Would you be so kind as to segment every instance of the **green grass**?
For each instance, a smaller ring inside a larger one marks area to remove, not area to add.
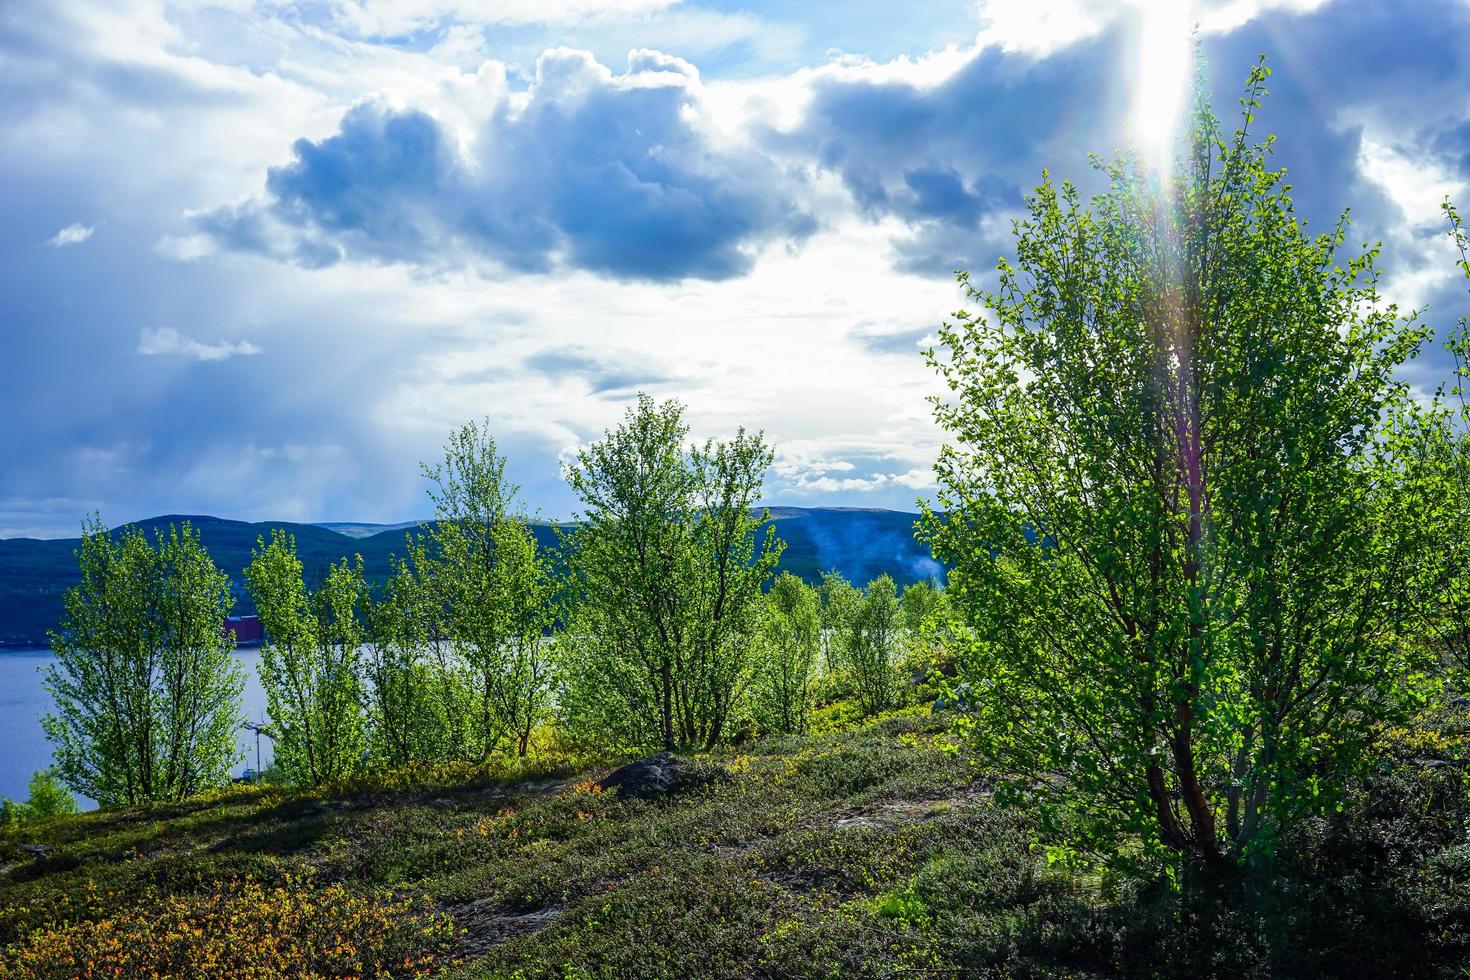
[[[545,763],[528,769],[397,774],[318,795],[248,787],[176,807],[85,815],[5,829],[0,838],[0,947],[19,948],[36,929],[214,893],[244,879],[270,887],[337,886],[369,902],[425,897],[454,923],[454,938],[435,947],[435,966],[456,977],[748,977],[1341,975],[1453,976],[1451,965],[1470,951],[1470,845],[1465,845],[1465,789],[1457,767],[1390,766],[1359,790],[1351,812],[1304,829],[1265,902],[1242,884],[1185,896],[1156,881],[1105,881],[1049,864],[1026,814],[994,806],[981,776],[933,719],[911,711],[849,731],[764,741],[710,757],[733,778],[663,800],[620,801],[592,784],[607,769]],[[51,843],[56,852],[41,862],[18,850],[20,842]],[[1264,915],[1273,902],[1291,914]]]

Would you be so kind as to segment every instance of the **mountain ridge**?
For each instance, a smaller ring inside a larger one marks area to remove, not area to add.
[[[886,572],[901,585],[944,575],[944,569],[912,535],[917,513],[872,508],[798,507],[778,505],[765,508],[787,546],[779,568],[815,582],[824,571],[836,570],[860,585]],[[187,521],[196,528],[206,549],[230,577],[237,615],[255,611],[244,585],[243,572],[257,539],[279,528],[293,534],[309,580],[324,573],[329,564],[354,554],[361,554],[368,577],[378,582],[387,574],[389,555],[404,553],[406,534],[428,521],[378,525],[366,522],[248,522],[206,515],[165,514],[130,523],[148,531]],[[0,648],[43,646],[62,614],[62,596],[79,578],[73,553],[80,539],[0,538]],[[533,531],[542,547],[557,544],[556,521],[530,521]]]

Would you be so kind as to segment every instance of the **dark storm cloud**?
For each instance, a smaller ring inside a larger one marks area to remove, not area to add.
[[[959,267],[990,267],[1007,239],[1005,225],[986,232],[980,225],[985,216],[1008,214],[1020,207],[1023,189],[1033,186],[1048,165],[1064,176],[1086,177],[1088,151],[1118,143],[1126,104],[1116,66],[1121,56],[1119,31],[1071,46],[1045,59],[988,47],[939,84],[922,86],[894,79],[870,80],[835,77],[817,82],[805,120],[793,133],[766,132],[761,142],[770,152],[807,157],[838,174],[860,210],[872,217],[897,216],[911,226],[914,235],[895,244],[900,269],[944,276]]]
[[[1045,57],[986,48],[944,81],[933,85],[837,76],[818,82],[806,118],[792,133],[765,132],[761,142],[770,152],[807,158],[838,174],[859,210],[872,217],[898,216],[911,231],[895,244],[897,266],[905,271],[942,276],[957,268],[987,271],[1010,244],[1008,222],[983,224],[984,217],[1012,215],[1045,170],[1094,190],[1100,186],[1089,165],[1088,153],[1108,155],[1127,144],[1129,62],[1125,24]],[[1364,123],[1369,120],[1399,128],[1408,120],[1430,121],[1428,130],[1403,134],[1407,153],[1445,157],[1470,174],[1470,108],[1463,96],[1470,82],[1470,62],[1461,55],[1470,32],[1470,8],[1445,0],[1411,4],[1356,0],[1325,5],[1307,16],[1272,11],[1225,35],[1204,38],[1203,52],[1217,107],[1227,128],[1238,124],[1236,101],[1249,66],[1263,53],[1275,72],[1255,129],[1281,135],[1274,160],[1287,168],[1300,210],[1316,228],[1325,228],[1350,204],[1357,233],[1370,240],[1386,236],[1401,215],[1359,168]]]
[[[212,211],[198,219],[199,227],[227,248],[258,252],[307,266],[331,263],[342,256],[430,265],[485,258],[512,270],[538,272],[564,265],[623,279],[666,281],[686,278],[725,279],[746,273],[759,246],[773,239],[803,239],[815,229],[815,221],[794,202],[795,179],[760,154],[715,146],[687,117],[697,98],[697,77],[684,62],[652,53],[636,53],[625,76],[611,77],[584,53],[556,51],[542,57],[527,106],[515,113],[499,105],[479,132],[475,160],[465,160],[440,123],[424,112],[361,104],[346,115],[337,134],[320,142],[296,141],[293,161],[269,172],[263,201]]]

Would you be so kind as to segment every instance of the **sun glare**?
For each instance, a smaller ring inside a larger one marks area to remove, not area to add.
[[[1191,0],[1131,0],[1137,10],[1138,24],[1130,74],[1134,83],[1132,121],[1133,139],[1141,157],[1153,173],[1163,175],[1169,170],[1181,113],[1190,87],[1192,8]]]

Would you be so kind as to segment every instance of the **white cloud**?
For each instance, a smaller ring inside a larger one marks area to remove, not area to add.
[[[676,5],[680,0],[342,0],[334,6],[338,25],[363,36],[396,36],[445,21],[489,26],[565,25],[589,19],[616,19],[655,13]]]
[[[171,326],[153,329],[146,328],[141,331],[136,353],[147,356],[178,355],[201,361],[217,361],[236,356],[248,356],[260,354],[262,349],[245,339],[237,342],[222,341],[214,344],[206,344],[183,335]]]
[[[627,71],[616,76],[588,52],[556,48],[537,59],[535,80],[512,115],[498,99],[485,107],[477,156],[464,157],[454,128],[418,106],[402,109],[378,101],[358,104],[344,116],[337,133],[323,140],[297,142],[293,162],[268,169],[266,194],[242,204],[230,204],[195,216],[195,226],[225,248],[318,268],[349,260],[413,263],[427,269],[481,263],[518,272],[541,272],[558,266],[588,268],[612,277],[670,281],[686,278],[724,279],[745,274],[763,247],[775,241],[799,242],[815,231],[816,221],[798,199],[805,183],[763,154],[711,139],[698,71],[683,59],[642,48],[627,54]],[[166,241],[163,250],[187,254]]]
[[[866,493],[897,488],[920,490],[934,487],[936,483],[932,469],[915,468],[899,473],[876,473],[866,477],[849,477],[837,478],[826,476],[806,480],[792,485],[792,489],[798,491],[813,491],[823,493],[838,493],[849,492]]]
[[[983,26],[980,36],[981,44],[995,44],[1007,51],[1017,51],[1042,57],[1101,31],[1113,17],[1109,16],[1121,5],[1100,3],[1096,0],[1066,0],[1050,3],[1039,3],[1034,0],[987,0],[980,5],[979,12]]]
[[[1198,5],[1197,10],[1201,30],[1209,34],[1228,33],[1248,23],[1264,13],[1274,10],[1279,10],[1291,14],[1307,14],[1327,4],[1332,0],[1211,0],[1211,2]]]
[[[46,244],[57,248],[84,243],[92,236],[96,229],[96,225],[87,226],[80,223],[74,223],[59,230]]]
[[[1466,183],[1454,172],[1438,164],[1430,154],[1410,153],[1366,134],[1362,139],[1357,163],[1360,173],[1379,188],[1400,213],[1402,222],[1383,231],[1393,264],[1380,288],[1383,301],[1394,303],[1407,310],[1433,306],[1433,297],[1446,283],[1446,271],[1454,268],[1457,257],[1441,208],[1444,199],[1459,200],[1465,197]]]
[[[1307,14],[1331,0],[1046,0],[980,0],[976,7],[982,27],[978,40],[981,46],[989,45],[1042,58],[1084,39],[1096,36],[1120,19],[1163,14],[1186,23],[1196,23],[1204,35],[1226,34],[1273,10],[1295,14]]]
[[[1363,175],[1378,185],[1389,198],[1402,212],[1406,220],[1414,227],[1441,226],[1444,219],[1440,206],[1446,198],[1457,199],[1462,198],[1465,188],[1464,182],[1429,157],[1419,154],[1412,155],[1365,135],[1361,143],[1358,165]]]

